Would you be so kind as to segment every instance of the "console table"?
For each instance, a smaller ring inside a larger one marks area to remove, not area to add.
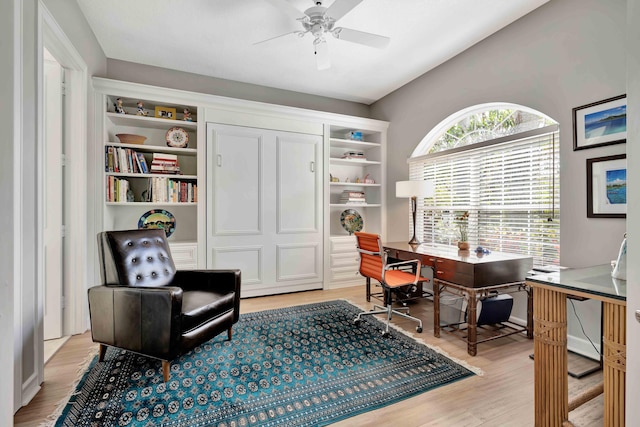
[[[533,266],[532,257],[496,252],[486,254],[459,250],[454,246],[422,244],[415,246],[402,242],[390,242],[382,244],[388,256],[402,260],[410,260],[419,259],[423,265],[433,268],[434,333],[435,337],[440,337],[440,292],[445,289],[464,295],[468,298],[468,306],[466,335],[460,337],[467,341],[468,354],[476,356],[478,343],[525,331],[528,337],[532,338],[533,325],[532,318],[533,301],[531,293],[525,283],[526,274]],[[511,289],[527,291],[528,298],[527,311],[527,326],[523,328],[510,327],[509,331],[486,339],[478,340],[476,317],[477,301],[494,291]]]
[[[553,273],[540,273],[527,277],[527,284],[533,288],[534,308],[534,336],[535,426],[573,426],[568,417],[569,412],[604,391],[604,425],[608,427],[625,427],[626,345],[626,281],[612,278],[610,264],[587,268],[563,270]],[[587,391],[569,401],[568,397],[567,356],[567,313],[566,300],[569,295],[598,300],[602,302],[603,310],[603,385]]]

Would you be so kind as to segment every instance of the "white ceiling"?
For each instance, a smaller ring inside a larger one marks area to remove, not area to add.
[[[392,41],[386,49],[380,50],[328,37],[331,69],[319,71],[316,67],[312,37],[309,33],[303,38],[291,35],[255,45],[259,41],[300,29],[300,25],[265,0],[77,0],[107,57],[231,80],[370,104],[454,56],[548,1],[544,0],[365,0],[337,22],[337,26],[388,36]],[[314,5],[312,0],[289,0],[292,5],[302,11]],[[334,0],[324,0],[323,6],[330,7]]]

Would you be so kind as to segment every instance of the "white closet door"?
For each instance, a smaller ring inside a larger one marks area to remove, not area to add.
[[[208,186],[207,209],[210,234],[207,240],[208,254],[208,266],[212,268],[241,268],[243,297],[322,288],[322,176],[321,137],[317,136],[208,123]]]
[[[322,202],[321,179],[322,172],[321,155],[321,140],[318,136],[278,133],[275,138],[277,157],[276,168],[277,178],[276,269],[276,281],[280,283],[285,282],[298,282],[302,281],[317,282],[322,280]]]

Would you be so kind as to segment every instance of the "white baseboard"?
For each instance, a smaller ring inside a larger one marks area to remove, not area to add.
[[[356,281],[342,282],[334,282],[325,284],[324,288],[322,288],[326,290],[335,289],[347,288],[357,286],[362,286],[364,291],[364,285],[360,279],[359,281],[355,282]]]
[[[21,406],[26,406],[35,396],[40,390],[40,385],[38,384],[37,373],[33,373],[22,385],[22,391],[21,395],[22,399]]]
[[[595,342],[593,343],[598,350],[596,350],[587,339],[568,335],[568,339],[567,344],[569,350],[573,352],[597,361],[600,360],[600,356],[598,352],[603,351],[600,347],[600,342]]]

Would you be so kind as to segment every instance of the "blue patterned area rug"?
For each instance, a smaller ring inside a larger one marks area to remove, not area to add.
[[[224,333],[172,362],[170,382],[163,383],[160,361],[109,347],[103,363],[94,358],[56,422],[55,426],[156,426],[179,427],[212,426],[321,426],[387,405],[475,374],[468,369],[395,329],[385,338],[381,336],[381,321],[366,315],[358,326],[352,321],[360,309],[345,301],[330,301],[241,315],[240,321],[234,326],[234,339],[228,342]]]

